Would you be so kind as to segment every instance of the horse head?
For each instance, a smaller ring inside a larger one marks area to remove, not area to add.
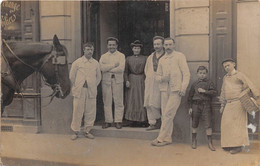
[[[46,81],[47,85],[48,83],[54,91],[55,96],[59,98],[64,98],[70,93],[71,83],[70,85],[68,66],[67,55],[68,57],[68,52],[65,46],[61,45],[59,40],[57,36],[55,35],[54,34],[53,41],[53,45],[52,52],[45,59],[41,66],[40,71],[44,77]]]

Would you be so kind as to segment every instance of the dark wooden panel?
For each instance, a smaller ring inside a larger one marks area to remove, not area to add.
[[[132,1],[134,2],[126,1],[122,2],[118,2],[118,15],[120,16],[118,20],[119,35],[119,39],[122,52],[127,56],[133,55],[131,50],[130,43],[136,40],[141,40],[144,46],[142,50],[143,54],[148,56],[153,50],[153,44],[151,39],[156,35],[160,35],[165,37],[169,37],[169,27],[170,23],[169,18],[169,1],[154,2],[150,1],[148,2]]]
[[[221,87],[222,83],[222,79],[225,73],[222,67],[222,61],[227,58],[231,58],[233,57],[232,52],[232,6],[232,0],[214,0],[212,4],[212,22],[213,26],[212,27],[212,37],[213,35],[212,42],[212,60],[211,65],[212,63],[212,68],[211,72],[212,78],[216,85],[218,92],[220,92]]]
[[[211,4],[211,22],[212,26],[211,27],[211,44],[210,67],[210,75],[212,80],[215,84],[218,91],[219,96],[223,79],[225,72],[222,66],[222,61],[227,58],[234,58],[233,51],[233,37],[232,35],[233,29],[232,25],[233,11],[232,5],[233,1],[231,0],[212,0],[210,6]],[[220,105],[218,98],[215,98],[212,104],[212,113],[213,131],[216,133],[220,132],[221,114],[219,113]]]

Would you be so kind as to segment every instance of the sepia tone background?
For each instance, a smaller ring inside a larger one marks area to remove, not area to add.
[[[82,55],[82,43],[89,41],[94,42],[95,48],[94,58],[99,60],[100,56],[107,51],[106,44],[106,38],[113,35],[119,39],[119,50],[127,56],[131,55],[130,43],[137,39],[141,40],[144,45],[143,54],[147,56],[153,52],[152,37],[156,35],[173,37],[176,41],[176,50],[185,53],[191,73],[191,83],[196,79],[196,70],[199,65],[206,65],[209,69],[209,77],[216,85],[219,95],[224,73],[221,63],[225,58],[234,58],[237,62],[237,69],[247,75],[260,90],[260,74],[258,70],[260,59],[260,3],[256,0],[169,0],[167,1],[12,1],[20,5],[20,9],[16,13],[16,20],[12,23],[2,26],[2,38],[7,40],[38,41],[51,43],[53,35],[57,34],[62,44],[67,47],[69,54],[69,65]],[[12,104],[7,107],[2,117],[2,131],[28,133],[71,134],[70,124],[72,117],[72,95],[63,100],[56,99],[48,106],[49,98],[43,98],[51,93],[51,89],[41,83],[40,74],[33,74],[23,84],[25,99],[15,98]],[[184,97],[174,120],[174,139],[180,142],[188,142],[190,138],[190,121],[187,108],[186,97]],[[220,123],[219,104],[217,96],[212,103],[214,138],[219,139],[220,133]],[[101,87],[98,87],[97,108],[97,116],[96,125],[98,126],[104,119]],[[1,15],[9,8],[4,7],[2,2]],[[259,112],[256,117],[259,127]],[[202,126],[199,133],[204,133]],[[259,129],[257,129],[256,137],[259,133]],[[200,136],[203,141],[205,136]]]

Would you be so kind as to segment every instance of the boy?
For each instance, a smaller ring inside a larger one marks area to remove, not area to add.
[[[94,51],[94,47],[92,43],[87,43],[83,45],[84,51],[84,55],[72,63],[70,74],[70,78],[72,85],[72,94],[74,98],[73,103],[73,116],[72,120],[71,127],[75,134],[70,138],[73,140],[77,139],[80,131],[81,123],[84,114],[84,133],[86,137],[90,139],[94,139],[94,137],[90,132],[95,120],[96,116],[96,105],[97,87],[101,80],[101,73],[99,63],[94,59],[92,57]]]
[[[235,69],[236,64],[233,59],[227,59],[222,62],[223,67],[227,74],[224,76],[223,81],[220,98],[221,106],[220,113],[223,113],[221,121],[221,146],[224,150],[228,151],[232,154],[238,153],[242,151],[242,146],[248,146],[249,142],[247,124],[248,124],[247,113],[243,108],[241,103],[239,99],[242,91],[243,91],[249,88],[253,95],[259,106],[260,100],[260,94],[258,90],[248,78],[244,74],[240,72]]]
[[[212,144],[212,138],[211,117],[211,100],[214,95],[216,95],[216,91],[214,87],[214,85],[207,77],[208,69],[204,66],[199,66],[197,70],[197,74],[198,80],[193,83],[189,92],[188,101],[190,107],[189,112],[192,118],[192,148],[195,149],[197,148],[197,142],[196,138],[197,134],[197,130],[199,123],[200,118],[201,118],[205,121],[206,135],[207,133],[208,142],[208,146],[210,150],[215,151],[215,149],[213,145]]]

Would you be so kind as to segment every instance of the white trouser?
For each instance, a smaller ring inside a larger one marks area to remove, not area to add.
[[[155,125],[156,123],[156,119],[162,118],[161,117],[160,108],[156,108],[152,106],[148,106],[150,107],[146,107],[147,111],[148,123],[151,125]]]
[[[161,94],[162,115],[161,119],[162,121],[162,122],[160,130],[159,135],[157,138],[158,141],[163,142],[172,142],[173,123],[173,120],[180,104],[181,100],[181,96],[179,96],[178,92],[166,92],[162,91]]]
[[[71,127],[73,131],[78,132],[80,131],[81,123],[83,115],[84,115],[84,128],[85,132],[89,132],[94,124],[94,122],[96,118],[96,98],[88,98],[88,88],[82,88],[82,89],[79,99],[78,97],[74,97],[73,104],[73,116],[72,120]]]
[[[105,122],[110,123],[112,123],[113,121],[112,108],[112,98],[113,98],[115,110],[114,113],[114,122],[118,122],[122,122],[124,112],[123,97],[123,83],[116,83],[114,78],[112,78],[111,82],[111,86],[110,84],[102,83],[103,99],[104,104]]]

